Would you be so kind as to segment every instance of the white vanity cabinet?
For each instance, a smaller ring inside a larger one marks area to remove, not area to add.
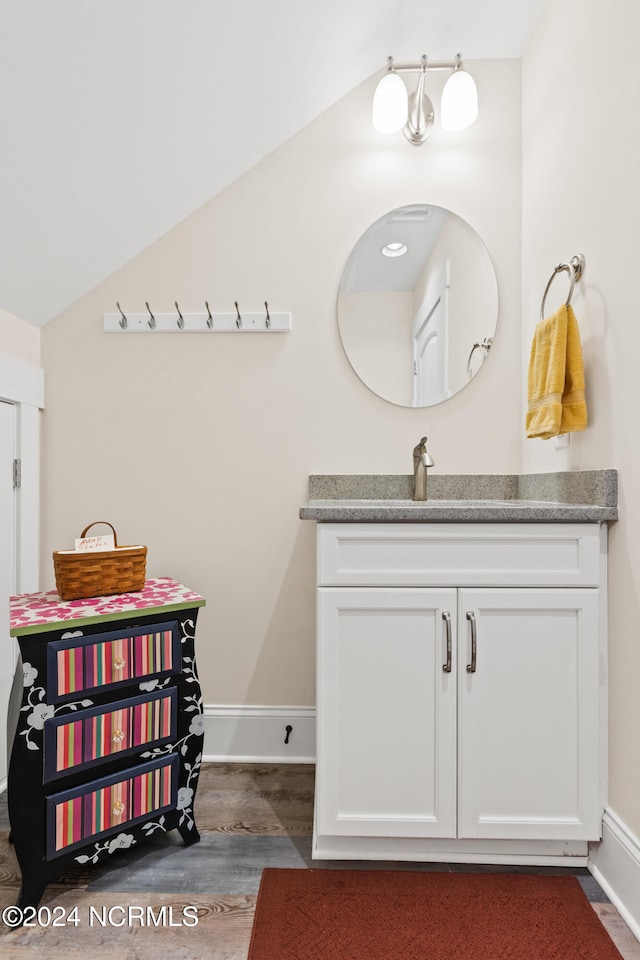
[[[317,857],[480,860],[550,863],[586,855],[586,841],[599,839],[604,801],[606,748],[605,625],[606,527],[597,524],[323,523],[318,525],[318,658],[317,761],[314,853]]]

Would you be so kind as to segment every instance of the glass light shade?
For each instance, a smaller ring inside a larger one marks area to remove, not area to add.
[[[380,132],[389,133],[400,131],[407,121],[408,111],[408,96],[406,87],[400,76],[393,72],[387,72],[379,82],[373,98],[372,119],[374,128]]]
[[[441,102],[441,124],[444,129],[450,131],[459,131],[469,126],[476,120],[478,113],[478,101],[476,85],[471,75],[461,68],[455,70],[449,77],[444,87]]]

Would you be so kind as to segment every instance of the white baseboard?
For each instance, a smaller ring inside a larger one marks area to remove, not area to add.
[[[622,820],[610,809],[606,809],[603,819],[603,834],[601,842],[590,845],[589,868],[593,875],[632,931],[635,937],[640,940],[640,839],[633,834]]]
[[[0,778],[0,794],[4,793],[5,792],[7,788],[8,782],[6,777],[2,778]]]
[[[203,760],[212,762],[315,763],[315,707],[267,706],[231,706],[205,705],[203,713],[205,734]],[[286,726],[292,727],[285,745]]]

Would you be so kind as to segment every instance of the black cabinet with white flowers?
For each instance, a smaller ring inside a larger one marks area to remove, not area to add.
[[[72,865],[96,863],[157,833],[177,828],[187,846],[199,840],[193,812],[202,753],[203,731],[202,701],[195,660],[195,628],[198,611],[205,599],[170,578],[148,579],[142,592],[64,602],[55,592],[22,595],[11,600],[11,632],[21,648],[9,708],[9,742],[11,746],[8,781],[8,800],[11,836],[23,877],[18,907],[37,905],[47,884],[58,878]]]

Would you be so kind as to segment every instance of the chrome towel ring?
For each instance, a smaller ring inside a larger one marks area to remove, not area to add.
[[[570,281],[570,287],[565,305],[568,306],[571,302],[574,290],[575,283],[581,279],[585,266],[585,257],[581,253],[571,258],[570,263],[560,263],[554,269],[544,291],[541,303],[540,312],[540,319],[544,321],[544,309],[546,297],[549,290],[554,279],[558,273],[565,271],[569,273]]]

